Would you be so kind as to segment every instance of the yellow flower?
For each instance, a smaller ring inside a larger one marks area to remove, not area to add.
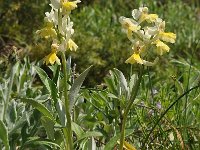
[[[79,1],[75,1],[71,2],[67,1],[62,3],[64,9],[68,10],[66,11],[71,11],[75,9],[76,7],[77,9],[77,3],[81,2]]]
[[[122,24],[122,27],[128,30],[135,32],[140,29],[140,25],[139,27],[138,25],[133,23],[130,19],[126,18],[126,20],[125,18]]]
[[[156,14],[148,14],[142,13],[142,14],[139,20],[140,23],[144,21],[147,21],[149,23],[155,22],[158,17],[158,15]]]
[[[76,51],[78,47],[75,42],[71,39],[69,39],[67,43],[67,48],[71,50],[72,51]]]
[[[135,53],[124,62],[126,63],[135,64],[133,63],[143,64],[143,61],[140,56],[139,53]]]
[[[153,44],[156,44],[158,54],[161,55],[163,55],[164,52],[169,52],[170,48],[167,46],[169,45],[167,45],[161,41],[160,40],[156,40]]]
[[[133,38],[132,37],[132,33],[134,32],[137,32],[140,28],[141,27],[137,25],[139,24],[137,23],[133,20],[129,18],[122,17],[121,16],[119,20],[122,25],[122,28],[125,29],[126,32],[129,39]]]
[[[40,30],[36,31],[36,34],[40,35],[41,37],[48,38],[53,37],[51,38],[56,38],[57,34],[55,30],[56,29],[54,29],[51,27],[48,26]]]
[[[139,23],[143,23],[141,22],[146,21],[149,23],[155,22],[158,18],[158,15],[156,14],[148,14],[148,8],[146,7],[140,7],[139,10],[135,9],[137,10],[133,10],[132,15],[134,19],[135,17],[136,21],[137,19]]]
[[[52,44],[51,49],[52,49],[51,53],[44,58],[44,62],[45,62],[47,66],[49,63],[52,65],[56,62],[59,66],[61,63],[60,64],[60,59],[58,58],[56,54],[57,54],[58,46],[57,44]]]
[[[160,39],[166,42],[175,43],[176,35],[176,34],[169,32],[162,32],[162,30],[159,34]]]
[[[147,15],[145,20],[150,23],[153,22],[155,22],[158,17],[158,15],[156,14],[150,14],[148,15]]]

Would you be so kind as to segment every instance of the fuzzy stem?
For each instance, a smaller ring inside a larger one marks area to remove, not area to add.
[[[73,134],[72,133],[71,120],[71,116],[69,106],[68,91],[68,84],[67,82],[69,78],[67,72],[67,68],[66,63],[67,63],[66,61],[65,52],[63,52],[61,53],[62,61],[63,68],[64,78],[64,89],[65,105],[66,112],[67,124],[67,129],[66,127],[67,134],[67,138],[66,136],[67,140],[66,138],[67,144],[68,145],[66,149],[67,150],[73,150],[73,142],[72,138]]]
[[[129,102],[126,108],[125,109],[123,116],[122,127],[120,141],[120,145],[119,150],[123,150],[124,141],[125,137],[125,129],[126,121],[129,111],[130,110],[133,103],[136,97],[139,90],[139,87],[142,79],[143,71],[143,67],[141,67],[138,75],[138,78],[135,84],[133,89],[132,90],[131,97]]]

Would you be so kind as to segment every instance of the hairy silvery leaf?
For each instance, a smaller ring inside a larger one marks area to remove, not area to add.
[[[84,133],[83,129],[77,124],[74,122],[72,122],[72,129],[75,133],[78,139],[81,138],[81,137]]]
[[[54,131],[55,133],[54,128],[54,123],[55,125],[54,121],[52,121],[49,117],[45,116],[42,116],[41,119],[42,124],[44,127],[46,131],[47,135],[50,140],[54,141],[55,137],[54,136]]]
[[[4,123],[0,120],[0,138],[2,141],[5,147],[5,150],[10,150],[8,136],[8,132],[6,127]]]
[[[90,70],[92,66],[91,66],[88,68],[76,79],[75,80],[69,92],[70,107],[70,113],[73,107],[77,97],[80,89],[82,85],[84,80],[85,80],[85,78]]]
[[[17,104],[16,101],[12,100],[9,104],[7,109],[6,112],[6,119],[9,127],[14,124],[17,118],[17,114],[16,107]]]
[[[42,113],[43,115],[48,117],[52,120],[55,120],[51,112],[42,104],[32,99],[28,98],[22,98],[21,101],[31,105],[36,109]]]
[[[35,66],[36,71],[40,78],[43,83],[47,89],[48,91],[51,95],[52,99],[53,99],[55,104],[56,104],[58,96],[58,91],[56,85],[48,76],[44,70],[39,67]]]
[[[52,142],[49,140],[44,140],[46,139],[43,140],[37,137],[30,137],[32,138],[28,138],[30,139],[23,144],[23,149],[26,148],[34,148],[32,147],[37,148],[39,148],[37,147],[44,145],[42,146],[46,146],[51,147],[51,146],[55,147],[56,150],[56,148],[61,149],[61,147],[56,143]]]
[[[131,93],[133,88],[135,84],[136,78],[137,80],[137,75],[135,74],[134,73],[131,77],[129,84],[129,94]],[[130,96],[131,95],[129,95],[129,96]]]
[[[13,128],[9,131],[9,135],[13,134],[14,133],[19,129],[23,127],[23,126],[27,121],[27,117],[28,115],[28,119],[32,113],[33,112],[26,112],[24,113],[23,113],[22,117],[16,121],[16,122]]]
[[[127,82],[125,77],[124,76],[122,72],[115,68],[114,70],[118,78],[119,83],[120,81],[120,86],[124,92],[127,92],[128,90]]]
[[[62,101],[60,100],[58,100],[56,104],[56,108],[59,118],[61,125],[64,126],[66,125],[66,118],[65,114],[66,114],[64,105]]]

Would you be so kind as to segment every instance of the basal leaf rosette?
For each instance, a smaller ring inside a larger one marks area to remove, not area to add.
[[[175,43],[176,38],[176,34],[175,34],[171,32],[165,32],[165,21],[164,21],[160,18],[159,18],[157,14],[149,14],[148,9],[147,7],[141,7],[138,9],[134,9],[132,12],[132,18],[120,17],[119,20],[122,26],[122,31],[126,33],[129,40],[131,41],[132,45],[132,55],[124,62],[132,64],[137,63],[143,65],[149,66],[153,66],[158,60],[159,56],[163,55],[164,53],[169,52],[170,49],[167,43]],[[154,61],[150,61],[148,60],[153,60]]]
[[[72,39],[72,35],[74,34],[73,23],[70,18],[71,11],[77,8],[77,4],[81,2],[80,0],[73,1],[65,0],[51,0],[50,7],[51,5],[51,10],[50,12],[46,12],[45,15],[46,15],[44,19],[45,21],[45,26],[43,29],[36,31],[36,34],[42,38],[49,39],[52,41],[51,49],[49,55],[48,55],[43,59],[47,66],[49,64],[53,65],[55,62],[59,65],[61,64],[59,59],[57,55],[60,51],[64,51],[68,50],[72,51],[76,51],[78,47],[74,41]]]

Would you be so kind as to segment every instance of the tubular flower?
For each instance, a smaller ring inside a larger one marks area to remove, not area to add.
[[[123,30],[124,30],[130,40],[131,36],[132,38],[132,32],[137,32],[140,28],[140,26],[138,26],[138,23],[132,19],[123,17],[120,17],[119,20],[122,25]]]
[[[134,52],[131,56],[132,57],[130,57],[124,62],[126,63],[135,64],[133,63],[143,64],[143,61],[145,60],[141,59],[140,54],[141,52],[142,54],[145,50],[145,48],[142,42],[138,41],[136,42],[135,42],[133,47],[132,48]]]
[[[126,63],[135,64],[133,63],[143,64],[143,61],[138,53],[135,53],[124,62]]]
[[[122,25],[123,28],[127,30],[129,30],[135,32],[139,30],[140,28],[141,27],[137,25],[139,24],[132,19],[123,17],[119,17],[121,18],[119,20]]]
[[[162,40],[166,42],[175,43],[176,35],[176,34],[169,32],[160,32],[159,35],[161,40]]]
[[[76,7],[77,9],[77,3],[80,3],[82,1],[78,0],[76,1],[71,2],[69,1],[64,1],[62,4],[63,8],[67,10],[67,11],[71,11],[75,9]]]
[[[129,58],[124,62],[132,64],[136,63],[148,66],[152,66],[156,64],[159,58],[155,55],[162,55],[166,52],[169,52],[170,49],[168,45],[163,42],[166,42],[175,43],[176,38],[176,34],[169,32],[165,32],[165,21],[163,21],[160,17],[159,19],[157,14],[149,14],[148,12],[148,8],[146,7],[141,7],[138,9],[134,9],[132,12],[133,19],[129,18],[122,17],[121,16],[119,20],[122,25],[122,30],[124,31],[125,30],[127,34],[128,39],[132,42],[134,46],[133,49],[133,53],[130,58]],[[152,59],[153,61],[151,62],[143,59],[144,55],[146,59]],[[151,49],[155,49],[156,47],[156,54],[154,50],[151,53]],[[142,24],[145,20],[146,24]]]
[[[49,37],[53,38],[56,38],[57,36],[57,35],[56,31],[50,23],[46,26],[46,27],[40,30],[37,30],[36,33],[37,34],[42,37],[47,38],[51,38]]]
[[[153,43],[155,43],[157,48],[157,52],[159,55],[163,55],[164,52],[169,52],[170,49],[166,44],[159,40],[157,40]]]
[[[51,49],[51,53],[44,58],[44,62],[45,62],[47,66],[49,63],[52,65],[56,62],[59,66],[61,63],[60,64],[60,59],[58,58],[56,54],[57,54],[58,46],[57,44],[52,44]]]
[[[140,7],[138,11],[138,9],[135,9],[132,11],[132,15],[135,20],[138,20],[139,23],[143,23],[141,22],[146,21],[149,23],[155,22],[158,17],[158,15],[156,14],[148,14],[148,8],[146,7]]]
[[[67,48],[71,50],[72,51],[76,51],[78,47],[75,42],[71,39],[69,39],[67,43]]]

